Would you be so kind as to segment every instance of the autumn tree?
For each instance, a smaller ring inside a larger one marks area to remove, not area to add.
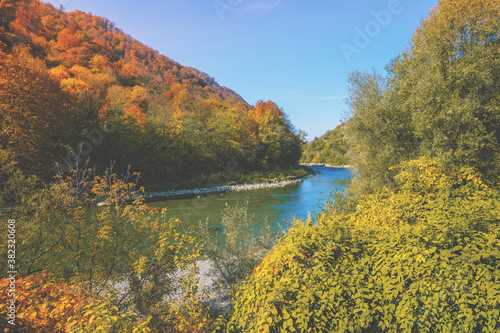
[[[0,28],[4,31],[8,30],[9,28],[9,23],[13,21],[15,18],[15,6],[18,1],[19,0],[4,0],[0,1]]]
[[[59,88],[59,83],[51,78],[43,62],[31,56],[27,48],[17,48],[13,53],[9,54],[2,53],[0,60],[0,148],[9,152],[20,168],[31,173],[49,177],[52,163],[65,155],[64,148],[68,140],[68,133],[72,130],[71,123],[73,100]]]
[[[250,117],[254,119],[258,125],[258,135],[260,147],[258,157],[261,162],[261,166],[267,169],[280,168],[284,168],[292,166],[297,163],[301,154],[299,137],[294,133],[294,129],[290,122],[286,117],[285,113],[273,101],[258,101],[255,106],[250,112]]]
[[[15,16],[9,1],[1,2],[9,21],[9,38],[20,44],[19,49],[28,48],[31,52],[10,52],[2,62],[11,69],[2,84],[3,96],[14,95],[37,107],[24,106],[24,110],[51,109],[39,117],[63,124],[67,132],[41,125],[45,132],[29,132],[29,126],[36,126],[26,120],[29,113],[18,111],[19,120],[5,121],[1,133],[6,131],[8,126],[21,129],[8,140],[25,136],[26,142],[46,142],[47,147],[56,146],[62,149],[65,144],[74,150],[81,141],[88,140],[86,133],[98,130],[104,120],[116,130],[104,136],[98,144],[86,142],[92,165],[102,171],[108,166],[111,158],[123,166],[129,165],[143,172],[143,181],[148,183],[157,182],[159,177],[168,180],[203,178],[212,173],[223,171],[228,162],[235,161],[246,171],[290,167],[298,161],[297,137],[285,114],[275,103],[259,101],[253,108],[230,89],[221,86],[212,78],[196,69],[182,66],[126,34],[107,19],[79,11],[67,12],[37,0],[27,0],[16,4]],[[24,74],[6,65],[7,59],[12,62],[37,64],[36,79],[29,82],[39,86],[32,90],[29,85],[18,84],[29,88],[18,93],[9,87]],[[23,155],[23,171],[28,165],[47,164],[36,153],[41,147],[25,151],[17,150],[12,156]],[[58,155],[54,160],[61,162],[68,152],[53,154],[50,148],[45,156]],[[69,101],[67,114],[59,115],[60,106]],[[50,89],[58,90],[61,97],[48,94]],[[10,146],[18,148],[23,145],[10,142]],[[8,111],[2,118],[9,116],[14,111]],[[66,139],[59,138],[65,134],[70,134]],[[43,84],[45,79],[50,80],[49,84]],[[65,116],[73,118],[74,122],[69,121]],[[8,102],[0,101],[7,108]],[[2,134],[2,141],[9,137]],[[31,62],[25,61],[28,54]],[[58,102],[49,105],[49,100]]]
[[[0,50],[7,46],[11,44],[8,38],[7,33],[10,29],[9,25],[15,18],[16,5],[20,0],[1,0],[0,3]]]

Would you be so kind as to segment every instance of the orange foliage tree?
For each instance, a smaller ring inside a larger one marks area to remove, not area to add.
[[[63,150],[68,134],[71,130],[71,115],[72,99],[60,89],[59,83],[51,78],[43,62],[32,57],[27,48],[18,48],[11,54],[0,53],[0,148],[9,152],[22,170],[37,174],[48,175],[52,161],[56,160],[56,156],[63,156]]]
[[[7,310],[5,306],[0,309],[0,326],[4,327],[3,332],[14,332],[18,333],[33,332],[45,332],[62,333],[70,331],[83,331],[87,332],[94,331],[119,332],[150,332],[147,328],[148,320],[144,317],[140,318],[134,313],[120,313],[117,308],[112,306],[106,298],[100,298],[92,297],[90,293],[79,287],[62,282],[55,282],[44,273],[36,275],[24,276],[16,279],[16,307],[15,326],[7,323]],[[0,288],[8,291],[10,283],[6,277],[0,280]],[[8,304],[10,299],[6,293],[0,293],[0,300],[1,304]]]

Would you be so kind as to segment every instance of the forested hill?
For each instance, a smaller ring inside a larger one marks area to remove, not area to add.
[[[259,101],[252,107],[232,90],[218,85],[212,77],[193,68],[183,66],[129,36],[107,19],[79,11],[67,12],[36,0],[8,0],[0,2],[0,109],[0,147],[3,157],[15,162],[22,171],[48,178],[52,176],[55,161],[61,165],[70,157],[69,148],[78,151],[79,143],[86,140],[82,150],[83,159],[90,158],[90,165],[102,169],[115,160],[118,168],[125,168],[131,164],[133,170],[141,172],[146,182],[166,181],[197,176],[225,170],[230,161],[245,171],[285,168],[296,164],[300,156],[300,141],[283,111],[275,103]]]
[[[195,68],[191,67],[185,67],[189,70],[195,75],[200,78],[208,85],[212,88],[219,92],[227,99],[231,101],[236,103],[240,102],[247,103],[241,96],[236,93],[231,89],[227,87],[219,85],[214,78],[203,72],[202,72]]]
[[[183,66],[134,39],[117,27],[108,19],[79,11],[65,13],[51,5],[40,2],[11,1],[16,12],[16,19],[5,28],[12,30],[2,34],[1,41],[10,48],[22,42],[32,47],[33,53],[46,61],[48,68],[61,65],[67,68],[77,65],[87,67],[93,70],[108,66],[121,74],[121,82],[125,85],[132,85],[152,82],[173,84],[177,83],[197,89],[203,89],[207,93],[218,93],[226,98],[245,102],[240,96],[230,89],[218,85],[212,77],[194,68]]]
[[[346,148],[344,141],[342,130],[342,125],[338,125],[335,129],[328,131],[319,138],[315,138],[305,146],[303,154],[301,158],[301,163],[321,163],[338,166],[348,164],[346,153]]]

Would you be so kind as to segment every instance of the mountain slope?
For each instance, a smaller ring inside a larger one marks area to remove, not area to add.
[[[205,73],[198,70],[198,69],[191,67],[186,67],[190,70],[198,77],[205,81],[209,86],[223,95],[227,99],[235,103],[241,102],[247,104],[248,104],[242,97],[231,89],[225,86],[221,86],[216,82],[214,78]]]
[[[68,149],[80,154],[80,161],[90,160],[89,164],[99,169],[109,167],[110,161],[116,161],[118,169],[131,165],[133,170],[142,172],[145,181],[153,183],[196,177],[226,171],[228,163],[237,163],[237,170],[248,171],[287,168],[298,163],[300,140],[282,110],[274,102],[258,102],[255,107],[258,112],[231,89],[218,85],[212,77],[196,69],[183,66],[129,36],[107,19],[80,11],[67,12],[36,0],[9,0],[0,3],[3,14],[0,18],[1,66],[5,68],[4,79],[0,81],[0,146],[22,170],[49,178],[54,174],[51,168],[54,162],[64,165],[74,158]],[[43,83],[31,92],[21,88],[35,79]],[[50,112],[51,105],[46,102],[56,95],[63,102]],[[34,117],[44,120],[39,124],[29,121]]]

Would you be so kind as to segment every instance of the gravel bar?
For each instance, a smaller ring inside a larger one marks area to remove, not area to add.
[[[267,182],[251,184],[228,185],[222,186],[203,187],[201,188],[187,189],[175,190],[146,192],[144,195],[144,199],[149,199],[161,197],[165,198],[181,196],[192,196],[210,194],[222,193],[232,191],[242,191],[258,189],[263,189],[283,187],[292,184],[300,182],[305,178],[300,179],[295,179],[271,182]]]

